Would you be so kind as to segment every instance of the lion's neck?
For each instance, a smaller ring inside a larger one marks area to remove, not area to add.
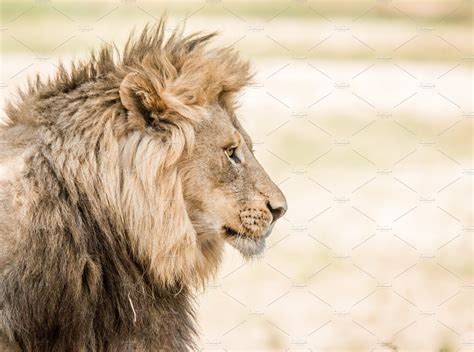
[[[129,243],[125,241],[127,229],[104,212],[94,212],[89,200],[78,192],[72,196],[69,189],[59,182],[50,165],[44,160],[39,158],[31,160],[30,171],[21,182],[22,191],[14,195],[23,203],[16,233],[11,235],[21,237],[21,245],[10,253],[9,266],[1,269],[0,303],[7,320],[0,321],[6,336],[15,337],[19,346],[25,351],[78,350],[110,350],[122,350],[130,346],[143,350],[163,349],[168,350],[185,350],[192,345],[194,333],[193,312],[189,288],[179,283],[165,286],[156,281],[146,269],[147,265],[134,256]]]

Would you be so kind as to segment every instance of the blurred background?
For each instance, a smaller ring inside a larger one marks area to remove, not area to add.
[[[204,292],[197,292],[202,350],[215,351],[474,351],[473,173],[473,1],[424,0],[410,1],[211,1],[165,2],[128,1],[110,2],[68,1],[1,2],[1,105],[36,72],[45,77],[54,72],[59,61],[87,58],[90,51],[110,42],[121,48],[130,31],[157,21],[166,9],[169,19],[167,31],[185,22],[187,31],[220,31],[214,45],[233,46],[252,62],[256,75],[256,83],[241,93],[239,115],[254,141],[257,157],[288,198],[289,210],[268,240],[268,248],[262,257],[246,263],[235,250],[228,248],[220,271]]]

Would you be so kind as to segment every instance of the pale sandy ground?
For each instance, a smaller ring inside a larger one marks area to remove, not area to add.
[[[472,63],[454,52],[452,60],[411,61],[379,58],[361,60],[297,58],[290,54],[251,57],[257,74],[256,83],[241,96],[240,116],[254,139],[257,157],[287,195],[290,210],[276,227],[263,257],[250,262],[244,262],[233,249],[228,249],[221,269],[204,293],[197,294],[202,335],[202,349],[212,351],[377,351],[390,350],[411,351],[472,351],[474,346],[473,193],[473,140]],[[49,59],[33,54],[2,53],[1,102],[33,72],[51,73],[59,55],[51,54]],[[268,33],[289,43],[311,25],[282,20]],[[395,46],[412,33],[410,26],[391,23],[384,28],[389,35],[382,48]],[[225,35],[234,36],[240,25],[235,19],[219,20],[207,21],[224,30]],[[374,27],[364,27],[358,33],[373,43],[383,42],[383,31],[374,31]],[[330,43],[342,52],[346,42],[337,40]],[[449,29],[446,35],[456,37],[456,30]],[[195,27],[200,23],[198,18],[189,24]],[[72,55],[63,54],[67,62]]]

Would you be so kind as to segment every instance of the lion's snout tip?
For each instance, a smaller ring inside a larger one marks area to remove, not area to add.
[[[272,223],[274,223],[283,216],[286,212],[288,208],[286,201],[283,197],[279,200],[270,202],[267,202],[267,207],[271,213],[272,215]]]

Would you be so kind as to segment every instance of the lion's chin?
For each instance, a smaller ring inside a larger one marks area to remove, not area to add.
[[[263,252],[265,248],[266,238],[268,233],[263,236],[256,238],[251,237],[240,233],[228,227],[224,227],[225,234],[225,238],[228,243],[235,248],[246,258],[251,258],[259,255]]]

